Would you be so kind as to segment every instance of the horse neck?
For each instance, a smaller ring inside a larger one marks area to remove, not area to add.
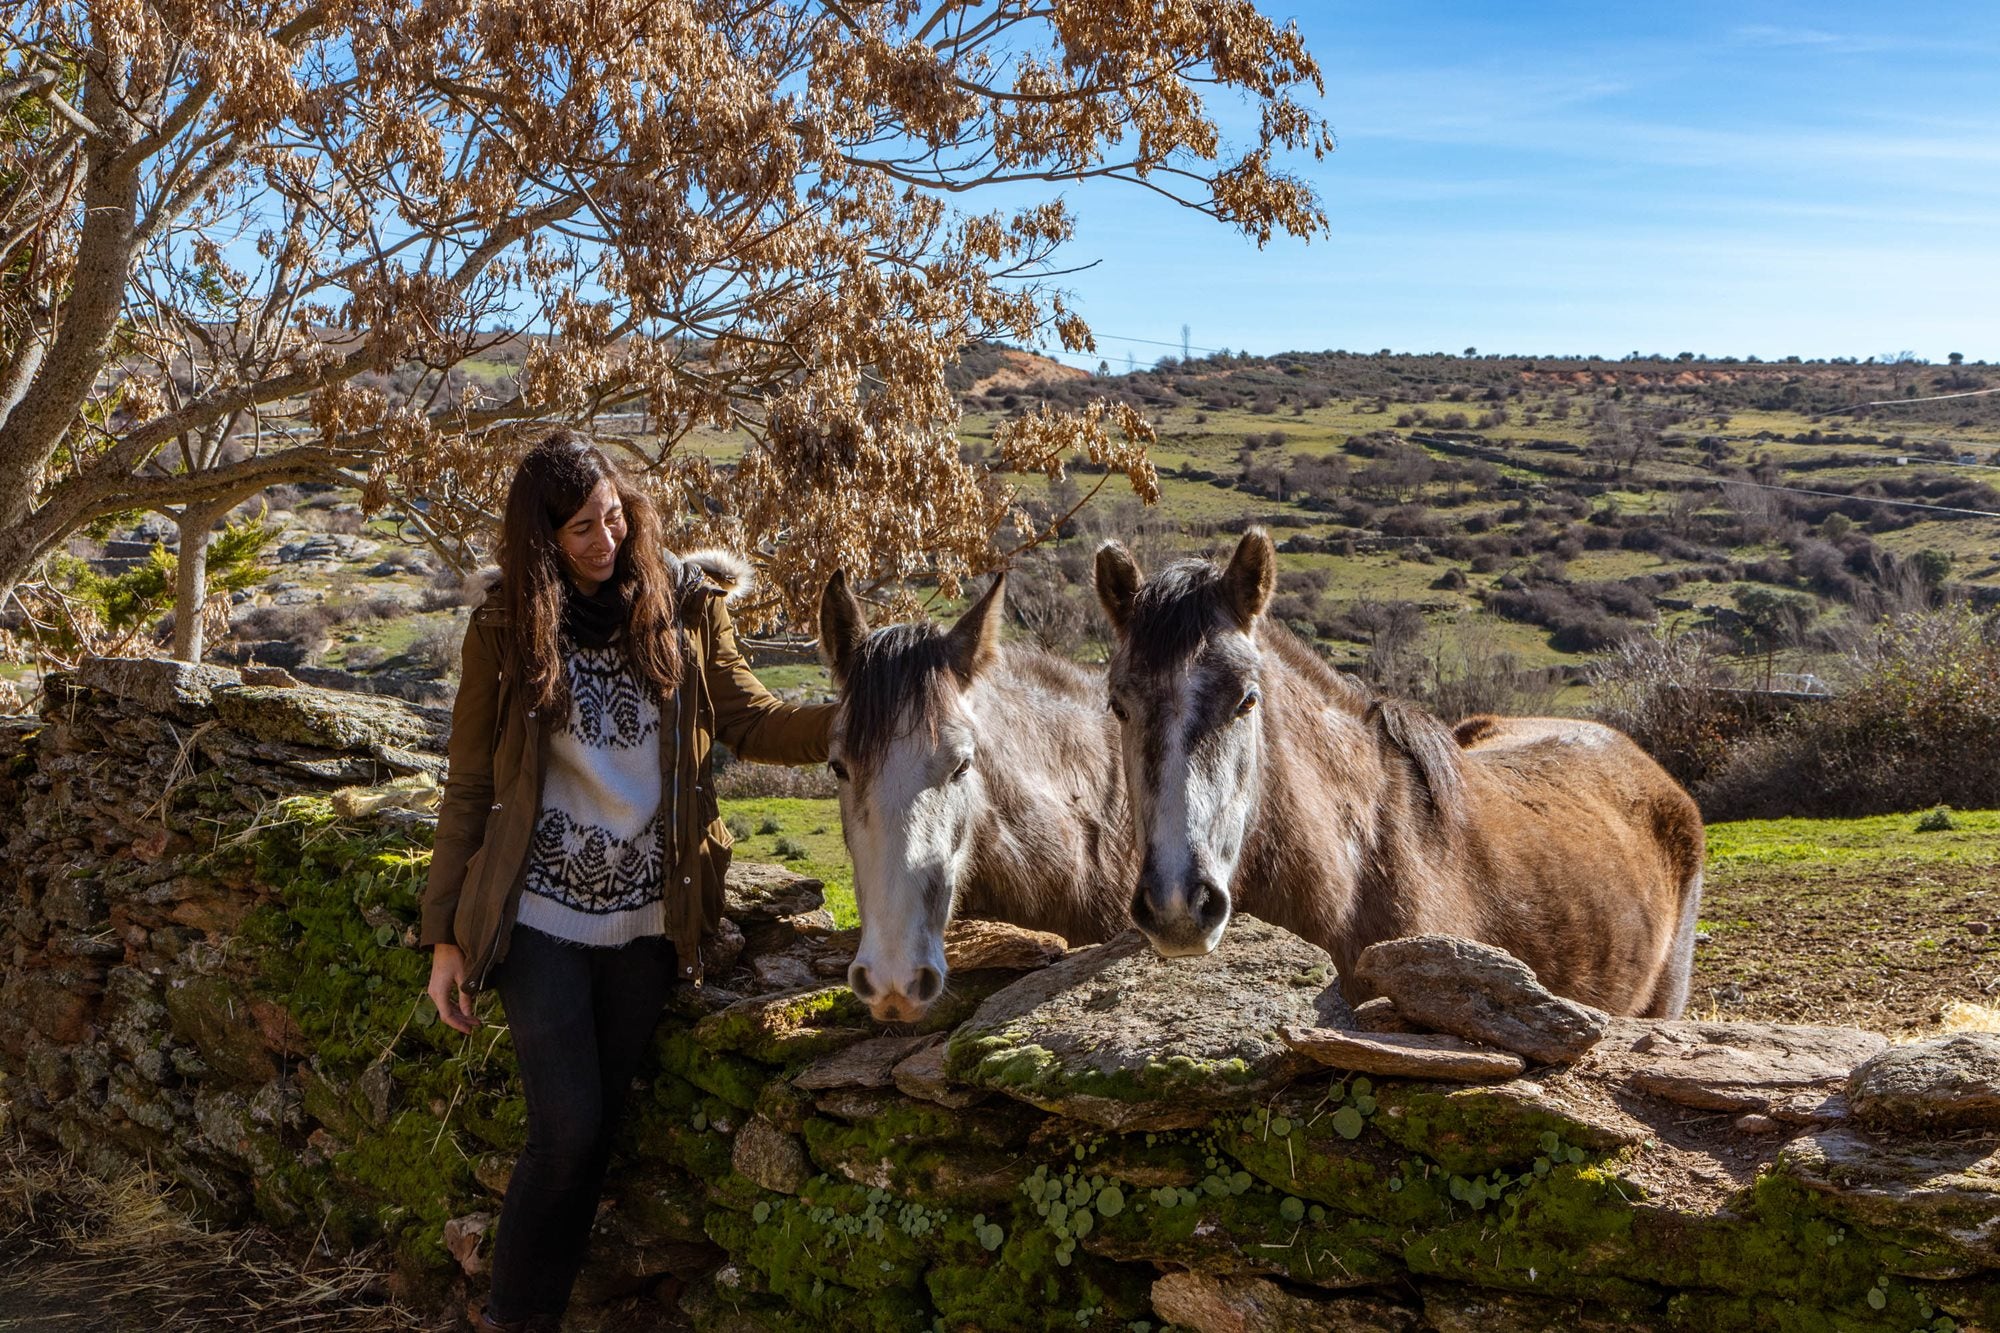
[[[1353,961],[1329,943],[1367,934],[1374,940],[1398,933],[1389,925],[1404,914],[1402,904],[1380,892],[1384,856],[1400,867],[1413,840],[1401,835],[1412,815],[1407,794],[1367,717],[1368,696],[1279,630],[1266,630],[1262,646],[1265,705],[1260,711],[1262,746],[1258,802],[1235,883],[1240,908],[1329,947],[1343,969]]]
[[[977,726],[987,804],[972,826],[973,848],[961,900],[962,910],[1060,934],[1073,943],[1096,942],[1118,932],[1127,924],[1130,850],[1118,745],[1098,684],[1065,663],[1021,662],[1016,649],[968,689],[963,703]]]

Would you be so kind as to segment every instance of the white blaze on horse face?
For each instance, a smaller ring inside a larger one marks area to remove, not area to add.
[[[1199,912],[1204,886],[1230,890],[1256,804],[1261,734],[1254,705],[1247,713],[1236,711],[1246,695],[1256,690],[1255,679],[1240,667],[1256,657],[1247,635],[1221,635],[1214,658],[1209,652],[1174,679],[1171,692],[1152,709],[1151,734],[1157,738],[1158,766],[1149,774],[1144,754],[1127,754],[1134,785],[1134,804],[1144,830],[1146,863],[1141,892],[1150,893],[1155,917],[1149,936],[1162,955],[1181,956],[1210,952],[1218,945],[1231,913]],[[1139,790],[1150,779],[1152,791]]]
[[[970,853],[972,824],[985,799],[974,759],[973,731],[965,719],[956,717],[939,725],[935,739],[922,727],[906,730],[891,742],[868,774],[853,773],[841,789],[843,828],[853,866],[862,939],[849,975],[851,984],[879,1021],[914,1021],[941,995],[947,973],[942,937]]]

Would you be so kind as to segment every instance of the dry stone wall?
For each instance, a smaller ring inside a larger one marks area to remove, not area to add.
[[[924,1025],[885,1033],[839,983],[856,942],[821,911],[817,884],[773,867],[738,867],[709,985],[679,993],[629,1117],[575,1325],[622,1297],[706,1329],[1488,1330],[1562,1328],[1893,1330],[2000,1327],[2000,1038],[1965,1037],[1899,1049],[1857,1030],[1609,1019],[1536,993],[1513,960],[1445,939],[1385,949],[1366,965],[1389,999],[1348,1010],[1323,952],[1248,918],[1207,959],[1161,961],[1134,935],[1088,950],[989,922],[954,929],[952,993]],[[522,1124],[502,1023],[465,1038],[441,1026],[420,993],[428,962],[411,946],[446,718],[439,713],[222,670],[152,662],[93,662],[52,686],[43,718],[0,731],[0,1084],[13,1124],[103,1172],[151,1162],[219,1220],[252,1218],[338,1244],[386,1243],[413,1292],[476,1282]]]

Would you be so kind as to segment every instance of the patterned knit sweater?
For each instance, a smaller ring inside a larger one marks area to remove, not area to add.
[[[661,744],[680,745],[679,735],[662,736],[662,710],[614,642],[602,648],[565,646],[571,708],[566,725],[549,736],[548,767],[517,920],[520,924],[572,943],[613,947],[664,931],[661,816],[672,814],[673,791],[663,805]]]

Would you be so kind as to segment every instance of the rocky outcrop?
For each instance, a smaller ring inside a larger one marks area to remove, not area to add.
[[[572,1326],[592,1327],[593,1303],[648,1294],[705,1330],[1210,1329],[1930,1329],[2000,1326],[2000,1159],[1993,1130],[1990,1038],[1896,1048],[1854,1030],[1609,1020],[1579,1049],[1572,1015],[1530,1025],[1564,1057],[1485,1082],[1422,1057],[1464,1055],[1471,1038],[1544,1061],[1496,1023],[1447,1039],[1409,1029],[1448,1022],[1409,986],[1357,1016],[1341,1005],[1327,956],[1271,926],[1239,918],[1213,956],[1163,960],[1133,936],[1085,950],[992,923],[965,923],[947,941],[953,988],[916,1030],[883,1032],[840,982],[856,938],[830,927],[818,884],[776,868],[737,867],[726,892],[731,956],[702,988],[678,991],[632,1104]],[[480,1273],[523,1125],[508,1045],[497,1023],[467,1040],[439,1024],[421,995],[426,963],[411,943],[430,830],[420,797],[441,736],[435,715],[167,664],[110,662],[57,682],[40,724],[0,728],[0,1068],[11,1124],[101,1170],[150,1161],[221,1218],[253,1217],[330,1245],[388,1242],[413,1295]],[[1426,945],[1421,975],[1510,1022],[1510,960]]]

